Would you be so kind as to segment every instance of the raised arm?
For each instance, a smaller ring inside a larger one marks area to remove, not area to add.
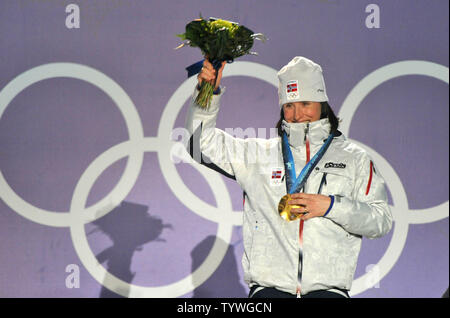
[[[237,175],[244,165],[244,161],[237,150],[245,148],[245,140],[234,137],[221,130],[216,128],[216,120],[220,105],[220,100],[225,90],[224,88],[219,88],[223,70],[225,66],[225,61],[218,73],[216,84],[216,90],[219,90],[213,96],[209,108],[205,109],[196,105],[195,100],[199,92],[197,87],[194,91],[186,118],[185,127],[188,131],[190,137],[187,149],[192,158],[196,161],[231,178],[236,179]],[[215,71],[210,62],[205,60],[204,65],[198,76],[198,82],[199,86],[203,81],[208,81],[213,82],[215,78]]]

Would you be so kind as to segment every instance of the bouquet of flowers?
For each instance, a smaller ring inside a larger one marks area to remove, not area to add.
[[[262,33],[255,33],[246,27],[230,21],[215,18],[203,19],[200,15],[200,19],[194,20],[187,24],[185,33],[176,35],[184,41],[177,49],[187,45],[200,48],[202,54],[210,60],[217,72],[224,60],[230,63],[236,58],[248,54],[256,55],[258,53],[249,51],[253,45],[255,39],[264,41],[267,39]],[[199,93],[195,102],[203,108],[208,108],[212,97],[216,82],[212,83],[203,81],[201,85]]]

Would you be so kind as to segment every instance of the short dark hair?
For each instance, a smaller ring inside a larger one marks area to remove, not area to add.
[[[321,114],[320,119],[328,118],[329,122],[331,126],[330,131],[330,133],[337,135],[339,123],[339,119],[334,113],[331,107],[328,102],[324,101],[326,102],[320,102],[321,106]],[[283,107],[281,107],[280,114],[280,118],[276,125],[277,130],[280,137],[282,136],[282,121],[284,118],[284,114]]]

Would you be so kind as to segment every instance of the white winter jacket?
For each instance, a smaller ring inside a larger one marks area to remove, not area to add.
[[[281,197],[286,194],[286,189],[280,137],[267,139],[255,138],[236,138],[219,129],[215,128],[220,99],[225,91],[223,87],[220,95],[214,95],[209,110],[204,110],[195,105],[194,101],[198,91],[194,91],[186,120],[186,127],[191,135],[188,151],[195,160],[237,181],[244,191],[245,198],[243,218],[243,230],[244,252],[242,262],[244,270],[244,279],[250,286],[257,285],[276,288],[285,292],[296,294],[298,282],[297,277],[299,269],[299,221],[286,222],[278,215],[278,204]],[[304,222],[303,233],[303,258],[301,286],[301,294],[306,294],[312,291],[339,289],[350,290],[357,263],[362,237],[374,238],[384,236],[392,227],[392,216],[388,205],[384,181],[364,150],[340,135],[334,138],[325,154],[308,178],[304,192],[335,196],[334,204],[326,217],[315,217]],[[329,134],[330,125],[327,118],[310,123],[308,135],[311,158],[318,151]],[[286,129],[295,163],[297,175],[305,165],[306,151],[301,128],[295,135]]]

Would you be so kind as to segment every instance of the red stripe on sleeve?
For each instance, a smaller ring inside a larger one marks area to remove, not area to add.
[[[373,172],[373,163],[374,162],[370,161],[370,174],[368,184],[366,190],[366,194],[367,196],[370,190],[372,180]]]

